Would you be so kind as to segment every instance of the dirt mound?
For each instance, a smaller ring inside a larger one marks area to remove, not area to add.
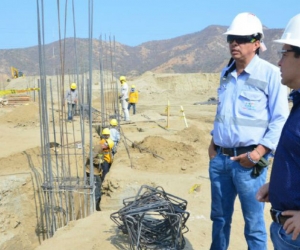
[[[139,104],[151,101],[155,105],[164,103],[166,104],[168,99],[173,103],[178,101],[178,96],[180,96],[182,105],[193,102],[193,100],[202,101],[207,100],[208,97],[215,94],[217,89],[219,85],[219,74],[211,73],[202,73],[180,74],[155,74],[151,72],[146,72],[143,76],[139,78],[132,81],[128,82],[129,85],[134,84],[139,92],[140,96],[139,98],[140,100]]]
[[[196,149],[192,146],[183,142],[171,141],[162,137],[154,136],[148,136],[142,141],[135,144],[137,145],[136,150],[142,152],[144,156],[135,158],[134,164],[135,168],[149,171],[166,172],[174,172],[186,171],[190,172],[193,171],[193,164],[197,161],[199,157],[197,154]]]
[[[196,92],[194,91],[201,93],[202,91],[206,91],[211,89],[215,90],[218,87],[219,83],[219,74],[214,73],[208,74],[210,73],[192,73],[190,74],[181,74],[167,75],[165,74],[156,76],[156,82],[157,84],[161,89],[166,88],[172,91],[172,93],[176,93],[181,94],[184,92]]]
[[[206,138],[208,134],[207,131],[206,131],[195,126],[191,126],[189,127],[184,129],[177,132],[177,136],[178,135],[183,138],[181,139],[188,142],[197,143],[201,143],[202,146],[206,146],[207,140],[207,138]]]
[[[28,105],[16,106],[12,111],[7,113],[3,116],[1,117],[0,122],[3,123],[11,123],[18,126],[38,125],[39,121],[39,111],[38,104],[36,103],[29,103]]]

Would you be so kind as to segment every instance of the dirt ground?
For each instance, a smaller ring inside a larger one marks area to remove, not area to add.
[[[0,164],[1,168],[0,181],[0,249],[12,250],[19,249],[36,249],[40,250],[65,249],[85,249],[89,250],[96,249],[114,250],[129,249],[129,238],[121,232],[110,218],[111,214],[123,207],[123,199],[135,196],[142,185],[161,186],[167,192],[188,201],[187,210],[190,214],[187,224],[189,230],[185,235],[187,250],[201,250],[209,249],[211,238],[210,203],[210,184],[208,176],[208,160],[207,149],[211,138],[210,133],[215,113],[216,105],[192,105],[196,102],[205,101],[210,97],[216,97],[216,91],[218,84],[218,74],[157,75],[147,72],[142,76],[127,83],[136,85],[139,92],[140,100],[137,106],[137,114],[133,116],[131,111],[131,123],[121,123],[121,128],[123,135],[113,164],[104,184],[105,194],[102,198],[101,207],[102,211],[97,212],[86,218],[71,222],[66,226],[57,230],[53,238],[47,239],[39,234],[43,230],[38,223],[37,216],[39,208],[36,203],[39,197],[35,180],[42,178],[41,173],[39,115],[37,103],[31,102],[26,105],[14,106],[0,108]],[[233,250],[248,249],[243,234],[244,223],[239,202],[237,199],[232,224],[231,240],[229,249]],[[266,226],[268,232],[271,221],[269,214],[269,203],[265,209]],[[166,117],[166,107],[169,99],[170,106],[170,118]],[[193,192],[188,192],[194,184],[199,184],[200,188]],[[183,107],[188,126],[186,128],[181,107]],[[267,246],[272,249],[270,239]]]

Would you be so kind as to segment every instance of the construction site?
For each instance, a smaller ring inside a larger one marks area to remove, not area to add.
[[[30,92],[30,101],[25,101],[21,104],[7,105],[0,109],[1,145],[1,222],[1,249],[53,249],[53,245],[60,249],[130,249],[130,238],[111,220],[111,215],[117,212],[124,207],[123,201],[130,197],[135,197],[144,184],[153,188],[162,187],[166,192],[186,201],[186,211],[190,214],[186,224],[189,230],[185,235],[185,249],[209,249],[211,225],[209,217],[210,209],[210,187],[208,173],[208,162],[207,149],[216,106],[212,105],[193,105],[199,101],[206,101],[208,96],[213,96],[218,84],[218,74],[159,75],[148,72],[134,80],[128,80],[128,84],[135,84],[139,91],[140,100],[137,106],[137,114],[130,113],[130,122],[120,122],[121,139],[111,168],[102,185],[101,211],[95,211],[93,201],[93,188],[87,184],[85,174],[85,158],[90,152],[90,145],[95,144],[100,140],[99,129],[102,125],[99,84],[96,80],[92,87],[94,92],[98,91],[99,95],[93,98],[93,108],[91,126],[89,133],[89,120],[78,115],[71,124],[66,121],[66,110],[61,111],[57,104],[57,100],[46,101],[47,116],[40,113],[40,99],[33,100],[34,91]],[[235,235],[232,240],[231,249],[237,249],[245,243],[242,231],[243,221],[240,207],[236,207],[232,229]],[[10,86],[27,86],[30,77],[13,80]],[[56,84],[53,80],[52,95],[57,96]],[[49,147],[51,142],[59,143],[58,147]],[[93,72],[94,78],[99,77],[99,72]],[[183,107],[185,120],[182,113],[181,107]],[[42,117],[47,120],[44,124]]]
[[[125,121],[119,99],[121,88],[119,77],[124,74],[115,71],[115,50],[114,37],[110,37],[103,47],[99,48],[99,67],[96,71],[91,64],[81,68],[79,56],[66,54],[64,46],[64,37],[60,37],[60,65],[50,65],[44,55],[44,40],[43,11],[42,6],[38,6],[39,60],[40,74],[32,76],[19,71],[17,65],[12,65],[10,78],[0,90],[0,163],[1,169],[0,180],[0,249],[10,250],[21,249],[30,250],[73,249],[185,249],[190,250],[209,249],[211,238],[210,203],[210,185],[208,173],[208,156],[207,151],[211,138],[210,132],[212,128],[216,109],[214,101],[219,83],[219,74],[209,73],[179,74],[158,74],[148,71],[139,76],[127,77],[128,86],[135,85],[139,93],[139,99],[135,116],[130,110],[130,121]],[[95,209],[95,183],[93,170],[87,177],[86,158],[93,158],[93,147],[99,143],[102,129],[109,127],[109,123],[112,118],[117,119],[121,138],[109,172],[102,184],[101,212]],[[243,231],[244,223],[241,210],[237,201],[232,226],[232,237],[229,249],[246,249]],[[65,94],[70,88],[71,83],[76,83],[79,96],[73,120],[69,123]],[[92,62],[92,13],[88,24],[90,32],[88,55],[79,55]],[[74,62],[74,68],[69,71],[64,68],[65,61],[71,58]],[[110,58],[102,56],[102,49],[109,49]],[[267,227],[272,223],[265,208]],[[156,245],[158,237],[164,245]],[[76,32],[74,38],[74,47],[76,52]],[[152,233],[142,234],[151,228]],[[272,246],[270,239],[268,245]]]

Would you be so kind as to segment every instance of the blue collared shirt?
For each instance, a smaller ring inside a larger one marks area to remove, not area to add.
[[[282,128],[286,120],[289,113],[287,95],[287,88],[281,84],[281,80],[279,68],[261,59],[256,54],[242,73],[238,77],[236,70],[228,74],[227,78],[223,79],[227,67],[223,70],[221,75],[220,86],[218,90],[218,102],[217,111],[214,123],[214,128],[212,132],[214,143],[219,146],[229,148],[261,144],[272,150],[275,150],[281,133]]]
[[[116,128],[112,127],[110,129],[110,137],[114,142],[115,144],[119,144],[118,143],[120,139],[120,133]]]

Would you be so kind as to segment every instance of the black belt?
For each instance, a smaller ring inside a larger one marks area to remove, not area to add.
[[[217,145],[217,149],[220,149],[220,153],[224,155],[232,157],[233,156],[237,156],[253,150],[253,149],[257,147],[257,145],[249,145],[251,146],[241,147],[229,148],[225,148],[218,146]]]
[[[273,209],[272,207],[270,210],[271,216],[273,221],[282,225],[284,225],[284,223],[285,223],[287,219],[291,218],[291,216],[283,216],[281,213],[283,212]]]

